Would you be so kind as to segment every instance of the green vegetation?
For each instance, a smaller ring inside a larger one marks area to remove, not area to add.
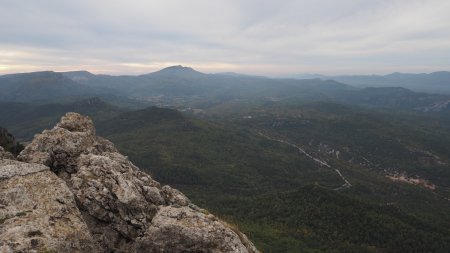
[[[57,103],[38,105],[40,104],[32,104],[8,102],[0,102],[0,125],[7,128],[19,141],[28,141],[32,139],[34,135],[41,132],[45,129],[49,129],[53,127],[66,112],[77,112],[98,119],[105,119],[118,115],[116,114],[126,111],[110,104],[98,98],[96,97],[68,103]]]
[[[218,191],[251,192],[257,192],[263,189],[288,189],[293,186],[309,182],[313,179],[317,179],[319,184],[335,187],[338,178],[335,173],[327,169],[317,167],[310,159],[298,156],[298,152],[293,148],[266,140],[244,129],[231,128],[198,120],[188,119],[184,117],[178,112],[168,109],[150,108],[148,109],[124,114],[110,120],[97,122],[97,132],[112,141],[140,167],[148,170],[159,180],[174,185],[210,187]]]
[[[439,185],[438,190],[432,191],[419,186],[393,182],[384,177],[383,166],[393,163],[405,170],[417,162],[417,155],[400,144],[392,145],[389,134],[408,138],[408,132],[427,127],[416,114],[413,118],[418,121],[413,126],[403,123],[410,116],[397,113],[397,118],[387,113],[330,104],[314,104],[292,105],[271,103],[270,106],[258,106],[251,119],[242,117],[250,112],[235,110],[231,113],[213,117],[215,123],[187,118],[174,110],[155,108],[126,113],[108,120],[97,122],[98,133],[111,140],[140,167],[148,171],[159,181],[176,186],[184,192],[196,203],[225,219],[235,224],[251,238],[263,252],[444,252],[450,245],[450,221],[448,214],[450,203],[441,196],[448,196],[445,184]],[[339,168],[352,184],[352,188],[334,191],[344,183],[334,170],[318,165],[291,146],[266,139],[259,135],[258,130],[302,145],[313,155],[324,159],[331,165]],[[322,141],[342,151],[343,160],[328,154],[329,149],[318,150],[316,145]],[[376,162],[379,167],[371,167],[354,161],[363,154]],[[408,144],[428,150],[420,140],[422,132],[418,133]],[[448,171],[444,169],[431,175],[445,176]],[[346,154],[344,147],[353,147]],[[448,178],[442,178],[443,182],[449,182]],[[249,105],[246,110],[253,110]]]
[[[229,199],[216,204],[213,211],[218,212],[240,225],[240,229],[248,235],[266,252],[392,252],[445,252],[450,242],[450,233],[437,225],[433,226],[405,213],[396,207],[387,205],[379,206],[356,200],[343,194],[316,186],[306,186],[293,191],[259,196],[250,199],[242,198],[237,201]]]
[[[293,98],[276,102],[260,99],[228,102],[209,106],[200,117],[186,115],[174,110],[154,107],[125,113],[120,109],[100,102],[77,111],[92,115],[99,135],[110,140],[137,165],[163,184],[170,184],[184,192],[195,203],[236,226],[253,240],[262,252],[446,252],[450,245],[450,176],[449,165],[450,117],[446,114],[425,114],[408,111],[384,111],[323,102],[305,103]],[[35,129],[26,134],[31,136],[46,124],[53,124],[65,111],[77,108],[73,104],[62,109],[51,110],[43,108],[20,110],[22,116],[3,118],[9,129],[23,133],[31,125]],[[385,176],[401,172],[413,178],[425,179],[437,187],[433,190],[424,186],[392,181]],[[293,146],[266,138],[259,133],[299,146],[313,157],[327,162],[332,167],[321,166]],[[339,188],[345,183],[335,170],[339,170],[352,185],[348,188]],[[25,123],[19,119],[31,115]],[[48,113],[38,114],[39,110]]]

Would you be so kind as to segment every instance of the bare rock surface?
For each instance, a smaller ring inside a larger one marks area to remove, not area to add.
[[[173,208],[169,206],[165,206],[160,209],[152,221],[152,225],[146,232],[145,238],[153,238],[142,242],[143,248],[151,249],[152,252],[210,252],[206,249],[214,249],[218,252],[251,252],[257,250],[252,246],[247,248],[245,242],[246,238],[237,236],[240,232],[235,232],[226,224],[218,220],[212,215],[196,211],[188,207]]]
[[[14,156],[10,153],[4,150],[4,148],[0,146],[0,159],[10,159],[15,160]]]
[[[111,142],[96,136],[94,126],[90,118],[74,113],[67,113],[53,129],[46,130],[35,138],[20,154],[17,161],[2,159],[0,163],[0,218],[9,217],[0,227],[0,248],[6,252],[15,252],[46,248],[60,252],[258,252],[251,242],[244,235],[205,211],[197,207],[181,192],[168,186],[162,186],[131,163],[126,157],[119,153]],[[30,233],[35,236],[27,237],[28,230],[39,231]],[[25,212],[26,215],[19,217],[15,214]]]
[[[89,231],[75,202],[75,198],[63,180],[59,178],[45,166],[38,164],[29,164],[11,160],[0,159],[0,252],[92,252],[100,250]]]
[[[47,170],[49,170],[50,169],[46,166],[38,164],[32,164],[24,163],[9,159],[5,158],[3,158],[1,163],[0,164],[0,180],[3,179],[7,179],[11,178],[15,176],[22,176]]]

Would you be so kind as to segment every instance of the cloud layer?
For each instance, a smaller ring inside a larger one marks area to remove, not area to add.
[[[50,0],[0,0],[0,17],[0,73],[22,72],[49,69],[62,71],[66,70],[85,69],[97,73],[128,74],[145,73],[175,64],[187,65],[206,72],[233,71],[247,73],[273,75],[309,72],[331,74],[360,73],[385,73],[397,71],[414,72],[425,72],[450,69],[450,0],[320,0],[297,0],[269,1],[245,0],[82,0],[72,1]]]

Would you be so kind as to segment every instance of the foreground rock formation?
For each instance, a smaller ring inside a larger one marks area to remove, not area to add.
[[[76,113],[67,113],[53,129],[45,131],[39,135],[21,152],[16,161],[13,156],[0,149],[0,252],[257,252],[254,246],[243,234],[194,205],[179,191],[168,186],[162,186],[147,174],[142,172],[125,157],[119,153],[111,142],[96,136],[92,120]]]

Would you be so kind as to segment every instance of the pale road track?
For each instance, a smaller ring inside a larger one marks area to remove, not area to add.
[[[302,148],[295,144],[288,142],[285,140],[273,138],[264,134],[260,132],[257,132],[259,135],[269,140],[279,142],[295,148],[301,153],[313,160],[320,165],[334,170],[344,182],[344,184],[340,187],[333,189],[337,191],[344,189],[349,188],[352,186],[350,182],[343,176],[340,170],[336,168],[332,168],[327,162],[318,158],[314,157],[308,153]]]

